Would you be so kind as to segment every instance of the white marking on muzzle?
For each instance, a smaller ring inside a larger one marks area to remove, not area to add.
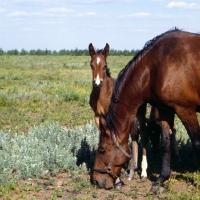
[[[100,79],[99,74],[98,74],[95,80],[95,84],[98,85],[100,84]]]

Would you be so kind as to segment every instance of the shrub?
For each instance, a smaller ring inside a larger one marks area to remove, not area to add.
[[[33,176],[41,177],[49,173],[57,174],[60,171],[70,171],[74,173],[79,169],[86,169],[85,166],[91,166],[90,164],[84,163],[88,160],[83,160],[79,162],[79,166],[77,166],[77,155],[84,155],[85,148],[82,146],[87,144],[87,154],[94,151],[97,145],[98,141],[98,132],[95,125],[93,123],[89,123],[84,126],[80,126],[73,130],[69,129],[65,129],[58,124],[52,124],[44,125],[38,128],[35,128],[29,131],[27,135],[23,134],[23,135],[14,134],[10,131],[6,133],[3,131],[0,132],[0,185],[4,184],[10,180],[15,179],[26,179]]]

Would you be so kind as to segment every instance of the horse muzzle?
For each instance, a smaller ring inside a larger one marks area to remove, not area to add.
[[[93,181],[94,185],[98,186],[99,188],[103,188],[107,190],[112,189],[114,186],[115,185],[108,180],[109,179],[101,178],[103,179],[96,181],[98,180],[95,180]]]
[[[97,81],[93,81],[93,86],[99,88],[103,87],[102,86],[102,81],[101,81],[98,83],[95,82]]]

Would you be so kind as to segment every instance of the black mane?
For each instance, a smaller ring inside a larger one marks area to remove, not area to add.
[[[121,83],[124,81],[124,77],[127,73],[128,70],[132,67],[134,62],[137,62],[138,59],[143,56],[145,52],[146,52],[152,48],[159,38],[160,38],[167,34],[172,32],[181,31],[181,30],[176,27],[173,28],[166,32],[161,34],[146,42],[142,50],[141,50],[134,56],[132,60],[130,60],[128,64],[122,69],[118,75],[114,89],[112,96],[111,101],[106,119],[106,122],[109,129],[114,131],[114,133],[117,133],[118,131],[115,125],[114,120],[114,115],[117,119],[117,115],[116,117],[115,114],[113,110],[114,109],[114,105],[118,100],[119,92]]]

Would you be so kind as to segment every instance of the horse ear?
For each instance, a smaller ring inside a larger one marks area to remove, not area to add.
[[[109,52],[109,44],[107,42],[106,45],[104,48],[103,53],[105,56],[106,58],[108,56]]]
[[[91,57],[95,54],[95,51],[93,46],[92,43],[90,43],[88,49],[89,47],[89,53]]]

